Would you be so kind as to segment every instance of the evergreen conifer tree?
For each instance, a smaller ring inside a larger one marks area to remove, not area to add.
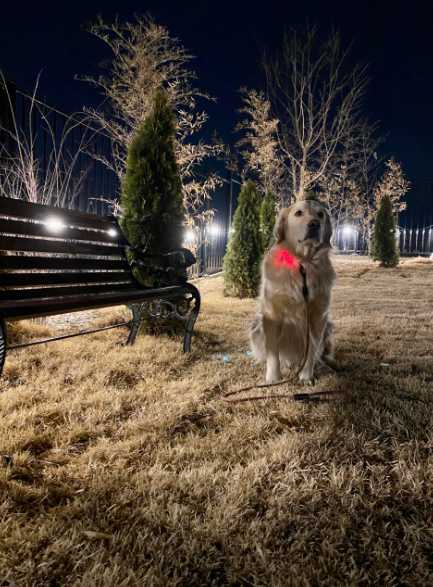
[[[271,246],[273,239],[273,234],[276,217],[276,199],[274,193],[268,191],[262,201],[260,209],[260,231],[262,247],[263,252],[267,250]]]
[[[381,266],[388,267],[394,267],[398,264],[399,256],[396,244],[395,231],[395,225],[391,199],[388,195],[384,195],[380,202],[379,208],[376,214],[374,229],[373,252],[373,259],[381,262]]]
[[[122,213],[121,226],[130,244],[148,256],[182,248],[184,212],[181,182],[176,161],[174,146],[175,128],[174,116],[166,95],[162,89],[155,93],[152,110],[138,131],[128,150],[127,165],[122,187],[121,204]],[[157,286],[158,284],[151,272],[134,267],[133,271],[137,280],[146,286]],[[129,251],[130,262],[134,259],[135,253]]]
[[[253,182],[247,181],[243,186],[240,193],[238,203],[233,222],[233,233],[230,239],[227,252],[224,259],[224,270],[225,294],[237,297],[253,297],[257,296],[260,274],[260,264],[263,250],[260,235],[260,199]]]

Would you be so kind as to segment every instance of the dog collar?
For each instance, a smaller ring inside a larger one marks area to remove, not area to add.
[[[275,267],[280,268],[284,268],[292,270],[299,268],[300,264],[297,258],[293,255],[286,249],[278,249],[273,256],[273,262]]]

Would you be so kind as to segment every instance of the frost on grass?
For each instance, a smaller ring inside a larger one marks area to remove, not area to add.
[[[118,330],[11,353],[0,386],[0,513],[0,575],[5,584],[132,585],[222,585],[227,584],[284,585],[395,584],[426,585],[432,583],[433,434],[432,428],[433,345],[430,326],[433,318],[433,265],[427,260],[404,261],[397,269],[382,270],[366,261],[337,258],[338,280],[333,307],[337,339],[337,356],[345,371],[337,376],[324,371],[315,390],[342,390],[342,400],[314,405],[273,401],[229,406],[221,400],[222,393],[264,377],[246,354],[248,322],[254,311],[254,301],[222,297],[222,278],[200,281],[204,303],[191,356],[180,353],[180,339],[141,337],[133,348],[121,346],[126,332]],[[215,353],[230,353],[232,363],[215,360]],[[98,321],[113,320],[108,313],[99,315]],[[28,336],[23,325],[15,337]],[[58,327],[48,322],[43,328]]]

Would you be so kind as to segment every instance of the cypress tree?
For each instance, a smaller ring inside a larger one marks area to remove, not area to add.
[[[174,115],[164,91],[160,90],[155,93],[152,110],[137,132],[128,150],[126,171],[122,185],[121,206],[122,211],[121,226],[130,244],[149,256],[182,248],[184,212],[181,183],[174,150],[175,127]],[[137,280],[146,286],[156,286],[159,284],[150,270],[134,267],[133,272]],[[130,262],[135,258],[135,252],[129,252]]]
[[[386,195],[381,198],[380,205],[375,218],[373,247],[373,259],[381,262],[381,266],[388,267],[394,267],[398,264],[399,256],[396,244],[395,233],[395,224],[390,196]]]
[[[237,297],[253,297],[257,296],[260,274],[260,265],[262,254],[262,247],[260,235],[260,199],[253,182],[249,181],[243,185],[240,193],[238,203],[233,222],[233,230],[224,259],[224,270],[225,294]]]
[[[267,192],[261,204],[260,211],[260,232],[261,236],[262,250],[265,251],[271,246],[273,239],[273,233],[276,217],[276,200],[275,195],[271,192]]]

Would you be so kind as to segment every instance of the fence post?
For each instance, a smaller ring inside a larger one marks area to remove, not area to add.
[[[206,255],[205,242],[204,223],[205,222],[201,221],[199,226],[198,237],[197,255],[198,261],[198,275],[200,276],[204,274],[206,269],[206,258],[205,260]]]

